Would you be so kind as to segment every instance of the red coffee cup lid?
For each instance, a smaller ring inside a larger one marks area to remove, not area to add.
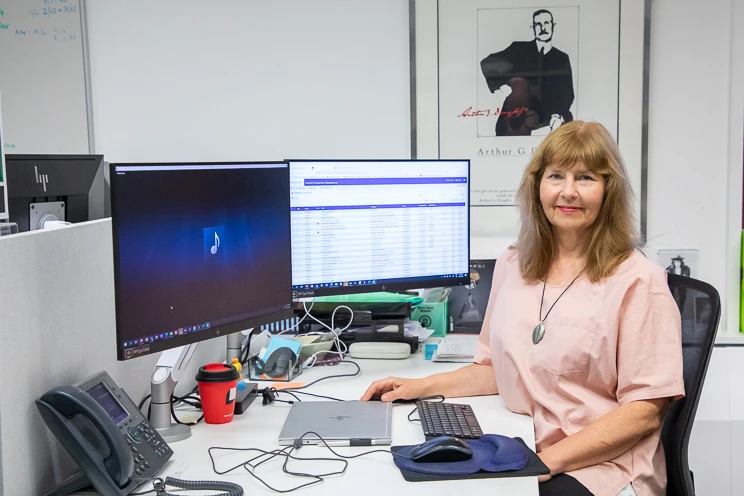
[[[226,365],[222,363],[209,363],[199,368],[196,377],[196,382],[226,382],[240,379],[240,374],[233,365]]]

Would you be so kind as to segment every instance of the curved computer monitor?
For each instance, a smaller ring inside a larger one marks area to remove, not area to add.
[[[290,160],[290,178],[292,241],[292,285],[294,298],[380,291],[389,291],[469,284],[469,274],[470,160]]]
[[[102,155],[44,155],[6,154],[8,202],[9,220],[18,224],[18,230],[22,232],[44,228],[45,221],[56,220],[76,223],[103,218],[105,214],[105,204],[106,188],[104,177],[104,163]]]
[[[287,163],[110,164],[118,360],[122,360],[185,345],[291,317],[291,276],[289,174]]]

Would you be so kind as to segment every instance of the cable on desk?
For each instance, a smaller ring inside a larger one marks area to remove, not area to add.
[[[303,301],[303,309],[305,310],[305,314],[292,326],[279,332],[278,335],[283,334],[292,330],[296,328],[303,322],[306,317],[311,316],[310,312],[314,306],[315,302],[314,297],[311,302],[311,305],[309,309],[307,308],[306,301]]]
[[[317,360],[319,355],[332,354],[337,354],[342,360],[348,352],[348,347],[340,338],[340,334],[349,328],[353,321],[354,312],[350,307],[343,305],[338,305],[331,314],[331,324],[330,326],[318,319],[310,313],[316,301],[313,299],[309,309],[307,306],[307,302],[303,300],[303,306],[305,313],[297,322],[290,327],[279,332],[275,335],[280,335],[290,331],[296,328],[308,317],[322,326],[332,333],[336,351],[328,350],[317,351],[304,361],[303,366],[309,368],[314,366]],[[247,337],[245,344],[241,349],[239,361],[244,366],[250,360],[250,345],[252,334],[251,331]],[[350,314],[348,323],[345,327],[337,329],[335,326],[335,320],[336,312],[342,309],[347,310]],[[322,333],[314,331],[305,333],[297,333],[297,336],[322,335],[327,333]]]
[[[250,344],[253,331],[248,333],[245,345],[243,347],[241,350],[239,360],[241,366],[245,366],[249,359],[250,349]]]
[[[267,387],[263,389],[258,391],[262,396],[263,399],[262,404],[263,406],[276,402],[280,402],[284,403],[293,404],[296,402],[301,402],[301,400],[294,394],[290,392],[285,393],[295,398],[295,401],[282,400],[277,398],[279,391],[275,388]],[[285,392],[283,389],[281,392]]]
[[[350,360],[341,360],[338,365],[347,363],[352,364],[356,367],[356,372],[348,374],[339,374],[322,377],[302,386],[297,387],[293,388],[288,388],[282,390],[284,391],[298,391],[304,389],[324,380],[335,378],[350,377],[354,377],[360,374],[361,372],[360,366],[355,362]]]
[[[312,367],[315,363],[319,354],[324,353],[331,353],[338,354],[343,359],[344,355],[349,351],[346,345],[338,336],[350,327],[353,321],[354,313],[350,307],[343,305],[338,305],[331,314],[331,325],[329,326],[309,313],[311,309],[307,309],[305,304],[303,301],[303,306],[306,311],[306,315],[334,334],[334,343],[336,346],[337,351],[320,351],[315,353],[305,362],[305,366]],[[336,312],[340,309],[346,309],[350,314],[348,324],[343,328],[337,329],[335,325],[335,318]],[[315,333],[307,333],[304,335],[311,335]]]
[[[184,422],[179,419],[176,415],[174,406],[176,402],[177,397],[171,395],[170,407],[172,416],[174,421],[178,424],[186,425],[191,426],[195,425],[200,422],[205,418],[203,414],[194,422]]]
[[[169,493],[165,487],[169,485],[180,489],[196,491],[213,490],[223,491],[225,492],[215,493],[209,496],[244,496],[244,491],[242,486],[234,483],[222,481],[191,481],[174,478],[167,476],[164,481],[161,477],[153,479],[153,489],[141,492],[130,493],[130,496],[139,496],[154,493],[158,496],[183,496],[183,492],[173,493]]]
[[[269,451],[258,448],[243,448],[209,447],[208,452],[214,472],[219,475],[224,475],[242,467],[252,476],[270,490],[280,493],[288,493],[296,490],[323,482],[325,477],[343,475],[348,467],[348,460],[375,453],[385,453],[395,456],[410,459],[411,457],[383,449],[376,449],[353,455],[342,455],[333,450],[321,436],[315,432],[308,431],[295,441],[293,445]],[[277,457],[285,457],[282,467],[282,472],[293,477],[308,478],[313,480],[289,489],[278,489],[271,486],[258,476],[255,471],[260,465]],[[289,460],[306,461],[321,461],[338,462],[342,464],[343,468],[333,472],[318,474],[313,474],[289,470]],[[216,466],[213,450],[255,452],[260,453],[246,461],[225,470],[219,471]],[[302,447],[304,438],[309,435],[315,435],[321,442],[336,458],[317,457],[309,458],[296,457],[292,453]]]
[[[424,401],[437,399],[441,400],[438,402],[444,402],[446,396],[439,394],[433,395],[425,397],[419,398],[412,401]],[[408,415],[408,420],[412,422],[421,422],[421,419],[411,419],[411,415],[413,415],[417,411],[418,407],[417,405]]]
[[[345,401],[345,400],[333,397],[322,395],[312,393],[304,392],[306,391],[290,390],[297,394],[301,394],[314,397],[326,399],[336,401]]]

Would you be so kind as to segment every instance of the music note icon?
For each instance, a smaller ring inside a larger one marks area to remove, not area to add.
[[[211,248],[210,251],[212,255],[216,254],[220,245],[220,239],[216,231],[214,234],[215,241],[214,239],[214,244]]]

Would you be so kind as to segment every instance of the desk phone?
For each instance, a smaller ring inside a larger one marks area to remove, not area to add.
[[[56,495],[66,494],[91,485],[104,496],[124,496],[130,493],[138,484],[154,476],[172,456],[172,451],[157,431],[150,426],[146,417],[123,389],[119,388],[107,372],[103,371],[76,385],[55,387],[36,400],[37,407],[45,423],[82,470],[83,475],[54,491]]]

